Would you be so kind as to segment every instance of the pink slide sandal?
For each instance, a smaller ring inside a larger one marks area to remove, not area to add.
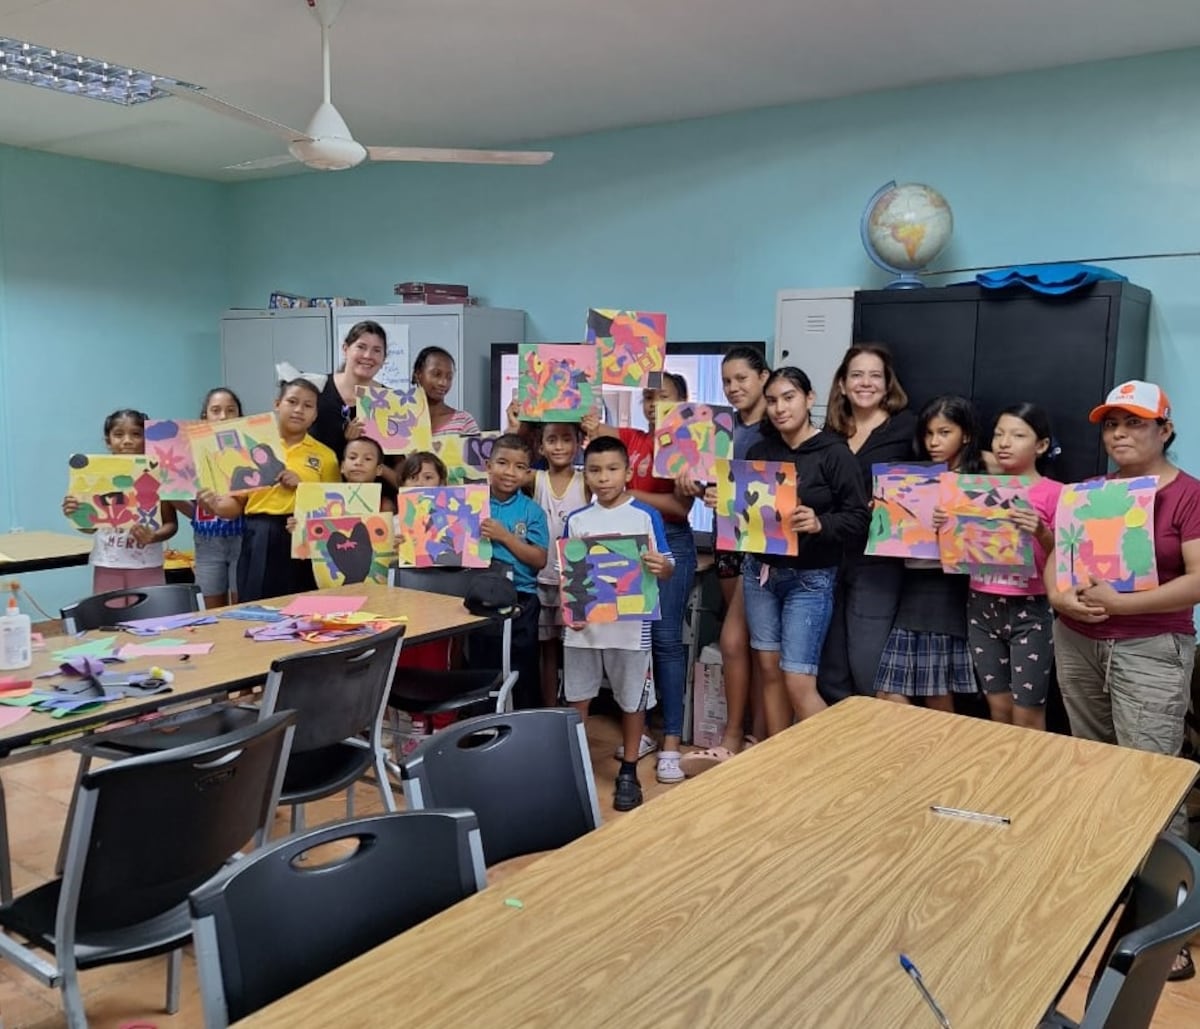
[[[679,761],[679,765],[686,777],[694,777],[736,756],[732,751],[722,746],[718,746],[684,755]]]

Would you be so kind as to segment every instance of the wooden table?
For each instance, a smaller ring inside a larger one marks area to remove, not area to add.
[[[111,702],[93,712],[58,719],[35,712],[0,730],[0,760],[14,755],[33,757],[50,744],[61,745],[67,740],[127,718],[262,683],[274,658],[316,646],[302,641],[257,642],[245,637],[246,629],[266,624],[219,618],[216,624],[169,632],[167,636],[198,643],[214,642],[213,651],[185,662],[178,658],[134,659],[121,667],[131,670],[145,670],[156,663],[171,670],[175,677],[171,693]],[[363,610],[383,616],[407,616],[405,646],[453,635],[486,620],[467,613],[460,598],[374,584],[362,584],[318,591],[322,595],[367,596]],[[9,674],[31,677],[56,667],[51,655],[58,650],[92,639],[116,635],[119,643],[150,642],[153,638],[94,630],[79,637],[54,637],[46,640],[46,649],[35,654],[34,667]],[[286,606],[291,596],[267,601],[272,606]]]
[[[900,951],[909,954],[956,1029],[1034,1026],[1056,997],[1198,772],[1191,762],[859,697],[844,702],[629,813],[268,1007],[242,1023],[257,1026],[394,1024],[461,1027],[482,1019],[495,1027],[687,1026],[935,1027],[937,1023],[897,961]],[[933,815],[931,803],[1009,815],[1013,824],[1004,826]]]
[[[40,531],[25,532],[0,534],[0,575],[13,575],[27,572],[75,566],[86,565],[92,548],[92,536],[78,533],[71,534]]]

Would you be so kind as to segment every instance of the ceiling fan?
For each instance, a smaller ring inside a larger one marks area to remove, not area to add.
[[[554,157],[550,151],[525,151],[364,146],[355,140],[345,122],[331,102],[329,31],[346,0],[304,0],[321,25],[323,72],[323,101],[304,131],[299,131],[225,101],[195,86],[161,80],[155,85],[175,96],[269,132],[288,143],[288,153],[228,166],[227,170],[258,170],[296,162],[317,170],[335,171],[351,168],[368,158],[373,161],[463,163],[509,165],[541,165]]]

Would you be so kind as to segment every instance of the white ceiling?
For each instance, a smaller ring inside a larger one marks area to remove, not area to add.
[[[980,76],[1200,45],[1199,0],[881,0],[348,0],[332,34],[334,100],[359,142],[374,145],[488,147],[929,82]],[[0,0],[0,34],[136,67],[202,85],[226,100],[303,129],[321,98],[319,29],[304,0]],[[282,152],[280,141],[173,97],[130,109],[0,81],[0,143],[214,179],[235,179],[222,166]]]

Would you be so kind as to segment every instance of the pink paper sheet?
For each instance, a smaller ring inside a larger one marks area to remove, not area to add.
[[[4,728],[17,722],[29,714],[32,708],[23,706],[19,707],[13,706],[0,706],[0,728]]]
[[[116,656],[122,660],[129,660],[135,658],[146,657],[203,655],[209,653],[213,647],[213,643],[190,643],[159,646],[148,644],[127,644],[121,647]]]
[[[334,596],[313,595],[298,597],[280,611],[284,616],[299,617],[310,615],[324,615],[359,611],[367,601],[367,596]]]

